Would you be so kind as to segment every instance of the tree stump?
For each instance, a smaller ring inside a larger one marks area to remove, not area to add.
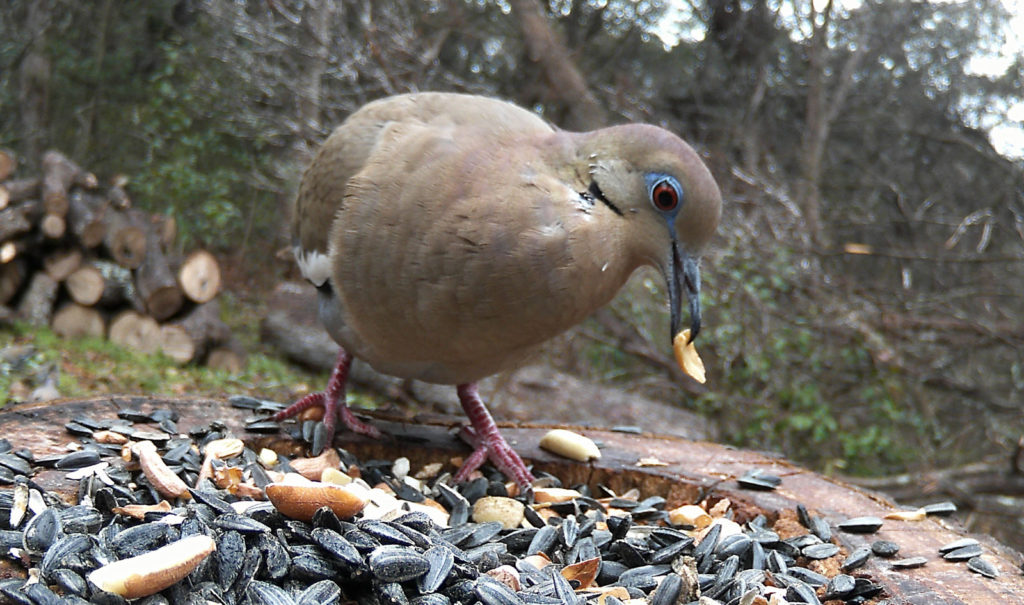
[[[633,434],[581,428],[574,428],[602,444],[602,458],[584,464],[560,458],[539,448],[539,440],[551,428],[566,428],[537,425],[502,425],[502,432],[524,458],[538,470],[553,473],[566,484],[604,485],[620,493],[635,487],[645,496],[661,495],[670,507],[702,500],[729,498],[738,523],[764,513],[771,520],[801,503],[833,527],[851,517],[869,515],[881,517],[898,509],[887,498],[811,472],[778,458],[709,443],[648,434]],[[1016,603],[1024,592],[1024,578],[1017,568],[1022,556],[986,536],[975,536],[1002,573],[993,580],[969,572],[964,564],[944,561],[936,555],[938,547],[965,536],[955,522],[931,518],[916,522],[887,520],[878,534],[862,535],[832,531],[840,546],[848,551],[881,538],[899,543],[903,553],[928,557],[925,567],[903,571],[892,568],[887,560],[875,557],[857,572],[884,586],[888,602],[916,604]],[[217,420],[256,450],[266,446],[286,455],[301,455],[303,447],[283,435],[249,435],[243,427],[249,411],[233,408],[221,399],[103,396],[90,399],[60,401],[20,406],[0,411],[0,430],[15,449],[28,448],[38,457],[67,451],[65,446],[75,438],[60,428],[68,419],[81,415],[105,418],[124,408],[146,411],[161,407],[179,413],[178,427],[183,434]],[[370,412],[372,422],[388,436],[377,441],[342,431],[335,444],[366,460],[408,457],[414,468],[430,462],[450,463],[453,456],[466,456],[470,450],[453,436],[452,428],[465,420],[460,418],[409,418],[392,413]],[[753,491],[740,488],[735,480],[746,472],[757,469],[783,478],[782,486],[773,491]],[[63,471],[43,470],[33,478],[40,486],[72,497],[79,485],[69,480]]]

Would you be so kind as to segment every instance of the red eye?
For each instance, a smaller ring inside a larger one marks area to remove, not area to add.
[[[666,181],[661,181],[655,185],[652,191],[651,196],[652,201],[656,208],[662,211],[672,211],[678,206],[678,193],[673,185]]]

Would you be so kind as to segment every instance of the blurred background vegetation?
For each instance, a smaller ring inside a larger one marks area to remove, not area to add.
[[[304,165],[333,126],[366,101],[410,90],[447,90],[499,96],[536,110],[555,123],[575,130],[624,121],[653,122],[677,131],[701,151],[723,188],[726,204],[721,231],[705,262],[706,332],[699,342],[711,376],[707,389],[687,381],[673,369],[665,336],[665,296],[653,274],[640,274],[611,307],[547,349],[546,360],[560,369],[619,385],[699,411],[716,421],[723,440],[747,447],[776,450],[822,471],[879,476],[982,465],[1019,478],[1001,492],[1020,496],[1024,373],[1024,163],[999,135],[1020,131],[1024,70],[1021,52],[1007,49],[1011,15],[1000,0],[966,2],[786,0],[250,0],[175,0],[127,1],[14,0],[0,4],[0,141],[18,152],[28,173],[44,148],[57,147],[102,177],[125,174],[139,206],[176,217],[186,245],[203,245],[234,261],[235,286],[267,287],[267,265],[276,267],[275,279],[296,274],[272,255],[288,244],[282,221]],[[1007,501],[966,493],[977,509],[1012,510]]]

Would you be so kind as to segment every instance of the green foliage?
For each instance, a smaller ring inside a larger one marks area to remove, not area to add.
[[[232,238],[241,236],[239,226],[244,224],[242,200],[248,200],[252,195],[244,168],[259,164],[259,146],[245,144],[224,127],[230,123],[230,106],[210,97],[203,72],[190,68],[197,60],[188,54],[195,52],[194,47],[167,42],[161,45],[163,66],[150,76],[148,101],[132,113],[131,124],[144,142],[146,150],[133,183],[133,191],[157,209],[167,208],[179,221],[186,237],[215,245],[223,242],[225,234]]]
[[[743,447],[776,450],[821,470],[837,469],[853,474],[878,474],[903,468],[925,454],[913,444],[927,440],[928,429],[908,398],[895,399],[901,377],[875,365],[860,334],[834,329],[830,335],[822,335],[822,322],[813,293],[814,286],[801,266],[800,257],[782,246],[766,254],[741,246],[728,246],[714,262],[707,290],[713,291],[711,335],[701,347],[712,366],[708,373],[714,381],[711,391],[694,402],[697,409],[714,416],[722,426],[724,439]]]

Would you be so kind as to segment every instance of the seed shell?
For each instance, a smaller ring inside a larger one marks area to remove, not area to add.
[[[215,550],[215,544],[212,538],[205,536],[192,536],[138,556],[113,562],[97,569],[88,575],[88,579],[103,591],[110,592],[129,599],[147,596],[160,591],[177,582],[189,574],[202,561]]]

